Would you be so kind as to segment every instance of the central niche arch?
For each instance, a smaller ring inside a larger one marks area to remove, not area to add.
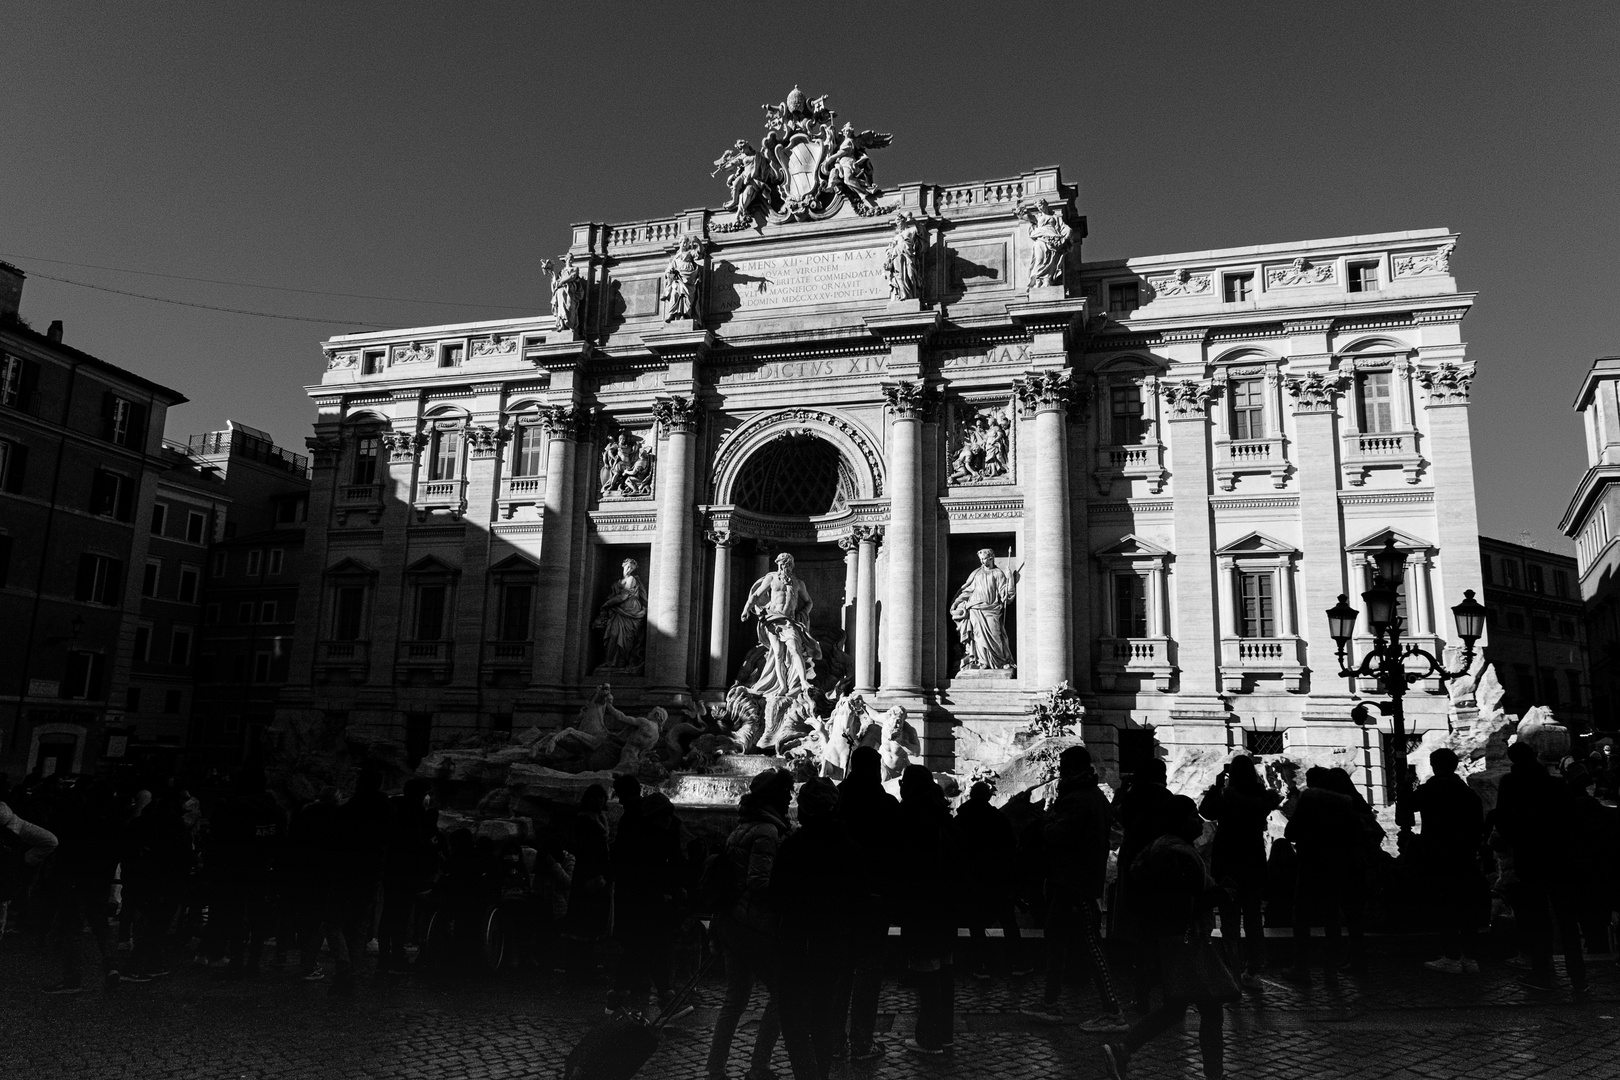
[[[799,433],[783,433],[750,455],[743,461],[731,493],[731,501],[739,509],[777,516],[821,516],[846,511],[851,499],[859,497],[855,474],[838,448],[815,435]]]

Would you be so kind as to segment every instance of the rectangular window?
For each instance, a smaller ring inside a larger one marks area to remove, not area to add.
[[[1125,638],[1145,637],[1148,633],[1147,622],[1146,580],[1137,573],[1119,573],[1114,576],[1114,632],[1116,637]]]
[[[513,474],[517,476],[529,477],[543,475],[546,465],[546,441],[543,429],[537,425],[518,425],[514,445]]]
[[[1574,621],[1570,619],[1560,619],[1557,624],[1559,636],[1567,640],[1574,640],[1577,635],[1576,625]]]
[[[28,447],[22,443],[6,440],[0,440],[0,490],[16,494],[22,494],[25,488],[28,454]]]
[[[12,538],[8,535],[0,534],[0,589],[8,584],[12,549]]]
[[[0,405],[30,412],[32,407],[34,394],[37,387],[38,367],[37,363],[10,355],[0,356]]]
[[[1244,735],[1245,750],[1252,755],[1272,755],[1284,753],[1284,733],[1280,731],[1261,731],[1246,729]]]
[[[103,437],[112,443],[136,450],[144,447],[146,432],[146,407],[113,393],[107,392],[103,400]]]
[[[1264,399],[1264,381],[1259,379],[1241,379],[1232,381],[1229,385],[1231,395],[1233,428],[1232,438],[1236,441],[1258,440],[1265,438]]]
[[[250,624],[253,622],[254,606],[252,602],[243,602],[238,604],[238,611],[237,622],[240,624]]]
[[[266,601],[261,604],[259,618],[260,623],[273,623],[277,621],[277,603],[274,601]]]
[[[1502,564],[1504,586],[1516,590],[1520,588],[1520,565],[1516,560],[1503,559]]]
[[[253,681],[257,683],[267,683],[271,681],[270,673],[271,669],[271,654],[267,652],[260,652],[255,655]]]
[[[250,550],[247,555],[247,575],[251,577],[257,577],[260,572],[262,553],[260,550]]]
[[[532,596],[532,586],[525,584],[509,584],[504,587],[502,594],[501,623],[500,640],[514,642],[529,640]]]
[[[441,347],[440,367],[458,367],[462,365],[464,357],[465,346],[458,343],[453,344],[447,343]]]
[[[1552,573],[1554,595],[1559,598],[1568,599],[1570,580],[1567,571],[1556,569]]]
[[[212,575],[217,578],[226,576],[228,567],[227,552],[222,550],[214,553],[212,561]]]
[[[163,536],[165,532],[167,505],[160,503],[154,503],[152,510],[150,531],[153,536]]]
[[[383,350],[369,350],[362,353],[362,360],[361,373],[368,375],[379,374],[383,371],[385,354]]]
[[[370,485],[376,483],[379,448],[379,438],[373,435],[360,437],[356,442],[352,476],[352,483],[358,485]]]
[[[60,691],[63,698],[92,700],[101,698],[103,677],[105,668],[105,658],[97,653],[70,651],[66,654],[65,669]]]
[[[1114,385],[1110,388],[1111,436],[1114,445],[1134,445],[1143,441],[1145,426],[1143,418],[1143,405],[1140,385],[1133,383]]]
[[[136,627],[134,639],[133,659],[143,662],[149,661],[150,657],[151,636],[151,626],[147,624],[140,624]]]
[[[433,481],[444,481],[457,479],[461,445],[461,432],[456,430],[434,431],[429,466],[429,479]]]
[[[442,585],[424,585],[418,587],[415,632],[415,641],[437,641],[442,639],[447,588]]]
[[[155,598],[158,593],[162,561],[155,559],[147,562],[143,571],[142,588],[141,595],[146,598]]]
[[[1490,555],[1482,552],[1481,556],[1482,576],[1482,582],[1487,585],[1494,584],[1493,569],[1493,561]]]
[[[182,567],[180,571],[177,598],[182,603],[195,603],[197,598],[197,590],[199,578],[199,573],[196,567]]]
[[[282,573],[284,557],[284,549],[271,549],[268,554],[268,560],[267,573],[271,576],[277,576]]]
[[[1241,615],[1241,635],[1245,638],[1271,638],[1276,636],[1276,627],[1274,593],[1274,574],[1269,571],[1256,572],[1241,572],[1240,577]]]
[[[1224,277],[1224,297],[1226,303],[1247,301],[1253,298],[1254,290],[1254,273],[1245,273],[1229,274]]]
[[[122,564],[117,560],[95,555],[85,554],[80,557],[76,594],[76,600],[112,606],[121,602],[121,578]]]
[[[1135,310],[1139,307],[1139,291],[1137,282],[1112,283],[1108,287],[1108,312],[1116,314],[1128,313]]]
[[[362,639],[365,591],[361,586],[339,587],[335,593],[333,639],[339,641],[356,641]]]
[[[193,511],[188,512],[186,534],[187,542],[198,544],[206,543],[207,523],[207,514]]]
[[[1526,564],[1527,583],[1530,591],[1538,594],[1545,593],[1545,585],[1544,568],[1539,564]]]
[[[92,477],[91,496],[91,511],[96,514],[114,518],[121,521],[130,521],[133,517],[133,504],[134,486],[130,478],[121,474],[98,468]]]
[[[1365,433],[1386,433],[1394,430],[1394,415],[1392,389],[1393,375],[1389,372],[1367,372],[1359,377],[1357,386],[1361,431]]]
[[[192,630],[188,627],[175,627],[172,632],[170,647],[169,662],[175,665],[184,665],[190,663],[192,639]]]
[[[183,703],[183,691],[178,689],[172,689],[165,692],[164,713],[170,715],[176,715],[182,711]]]
[[[1348,267],[1348,292],[1370,292],[1379,290],[1379,265],[1376,261],[1350,263]]]

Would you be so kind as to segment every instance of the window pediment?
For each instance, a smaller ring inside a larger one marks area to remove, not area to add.
[[[428,555],[407,567],[405,571],[407,575],[418,577],[427,576],[453,576],[459,574],[459,568],[446,563],[435,556]]]
[[[531,575],[537,573],[538,567],[535,562],[519,554],[513,554],[490,567],[489,573],[493,575]]]
[[[1214,554],[1228,556],[1291,556],[1299,554],[1298,548],[1260,532],[1256,531],[1217,549]]]
[[[326,570],[327,577],[376,578],[376,571],[362,562],[352,558],[345,558]]]
[[[1376,552],[1384,547],[1386,539],[1393,538],[1397,549],[1412,551],[1431,551],[1435,546],[1428,541],[1396,529],[1386,528],[1375,533],[1356,543],[1347,546],[1347,551],[1361,553]]]
[[[1118,541],[1098,550],[1093,554],[1101,561],[1133,561],[1164,560],[1169,558],[1171,553],[1168,549],[1130,533]]]

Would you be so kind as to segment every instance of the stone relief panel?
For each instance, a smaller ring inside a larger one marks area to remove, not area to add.
[[[1449,244],[1432,251],[1396,255],[1392,257],[1392,275],[1396,278],[1402,278],[1450,273],[1449,258],[1454,246]]]
[[[1196,296],[1209,294],[1212,290],[1213,272],[1205,271],[1196,272],[1185,269],[1179,269],[1170,274],[1147,277],[1146,281],[1152,297],[1168,298],[1182,296]]]
[[[495,334],[485,338],[475,338],[470,343],[470,355],[473,359],[515,355],[519,349],[516,336]]]
[[[391,352],[391,363],[396,365],[429,362],[434,359],[436,351],[432,343],[413,342],[408,345],[400,345],[394,346]]]
[[[359,351],[346,351],[338,352],[329,350],[325,354],[327,363],[325,368],[329,371],[336,370],[352,369],[358,364],[359,356]]]
[[[1012,447],[1012,410],[1009,402],[982,404],[959,402],[953,405],[946,447],[948,480],[950,485],[986,485],[1015,483]]]
[[[602,500],[649,498],[653,496],[656,459],[652,430],[639,432],[620,430],[615,437],[610,437],[603,448],[599,472],[599,493]]]
[[[1298,287],[1314,285],[1331,284],[1337,280],[1335,263],[1314,263],[1304,258],[1295,258],[1291,264],[1265,267],[1265,284],[1268,289]]]

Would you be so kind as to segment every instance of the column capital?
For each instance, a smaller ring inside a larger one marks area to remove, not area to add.
[[[1025,414],[1049,411],[1060,411],[1078,414],[1083,410],[1089,398],[1090,388],[1086,383],[1074,378],[1072,372],[1065,370],[1035,371],[1014,382],[1014,392]]]
[[[426,435],[414,432],[398,432],[390,431],[381,433],[380,441],[388,453],[390,462],[395,463],[413,460],[419,451],[428,441]]]
[[[859,544],[859,540],[852,534],[838,538],[837,543],[838,547],[847,555],[853,554],[858,550]]]
[[[1294,414],[1329,413],[1335,412],[1335,396],[1350,383],[1350,374],[1340,371],[1311,372],[1298,376],[1288,376],[1284,382],[1289,395],[1295,399]]]
[[[694,433],[703,410],[700,404],[685,396],[669,396],[656,399],[653,404],[653,414],[662,438],[677,433],[689,434]]]
[[[576,441],[585,435],[591,419],[591,412],[586,408],[569,404],[553,404],[540,406],[538,412],[540,423],[549,438]]]
[[[470,456],[474,458],[487,458],[496,456],[511,436],[511,429],[481,426],[468,426],[466,433]]]
[[[920,382],[885,383],[882,387],[886,410],[899,419],[910,419],[927,420],[931,418],[937,401],[937,393]]]
[[[343,443],[340,435],[306,437],[305,443],[310,455],[313,468],[327,468],[336,467]]]
[[[737,542],[737,538],[729,529],[721,527],[713,527],[705,530],[704,535],[706,540],[715,547],[720,549],[729,548]]]
[[[884,531],[883,525],[856,525],[851,528],[851,538],[858,543],[871,543],[875,545],[881,541]]]
[[[1177,380],[1160,380],[1157,389],[1159,394],[1164,400],[1169,409],[1169,421],[1206,420],[1208,406],[1220,392],[1220,384],[1212,380],[1181,379]]]
[[[1419,368],[1416,372],[1417,379],[1428,393],[1427,408],[1447,406],[1465,406],[1469,404],[1472,381],[1474,377],[1474,366],[1473,362],[1455,363],[1445,362],[1434,368]]]

